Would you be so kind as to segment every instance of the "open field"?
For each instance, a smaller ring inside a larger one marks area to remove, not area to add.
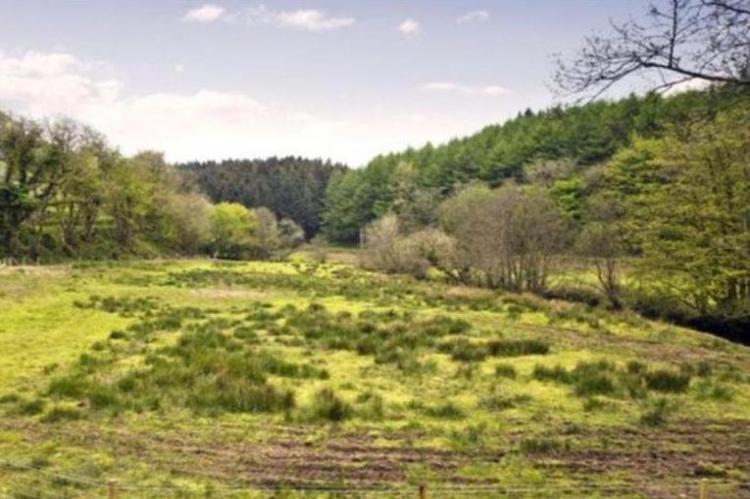
[[[750,350],[710,336],[621,313],[615,314],[578,305],[368,273],[344,263],[315,264],[299,256],[287,262],[224,263],[201,260],[87,264],[0,269],[0,497],[101,497],[107,479],[116,479],[124,497],[248,495],[347,492],[365,496],[386,491],[413,494],[423,482],[432,496],[498,496],[504,491],[520,497],[599,496],[696,497],[704,479],[713,497],[750,497]]]

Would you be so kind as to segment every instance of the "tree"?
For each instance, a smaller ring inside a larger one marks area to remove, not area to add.
[[[280,233],[276,217],[272,211],[264,207],[252,209],[256,222],[253,233],[252,242],[253,253],[256,258],[263,259],[269,258],[272,254],[280,246]]]
[[[220,203],[215,205],[211,213],[211,223],[212,245],[214,256],[226,258],[240,258],[246,250],[250,243],[250,239],[257,225],[257,220],[252,212],[239,203]]]
[[[456,239],[455,269],[451,274],[465,282],[472,280],[485,287],[538,292],[544,290],[553,257],[562,248],[564,228],[559,211],[551,200],[543,191],[531,188],[523,189],[514,184],[510,183],[493,191],[483,186],[472,186],[459,193],[441,206],[441,221],[446,233]]]
[[[414,237],[403,235],[400,230],[400,223],[398,217],[392,214],[388,214],[369,224],[363,232],[362,246],[363,250],[362,254],[363,262],[366,266],[386,272],[411,274],[418,277],[424,277],[429,266],[429,261],[421,254],[422,246]]]
[[[560,90],[572,93],[592,93],[595,98],[620,81],[634,75],[658,77],[657,89],[668,88],[694,79],[725,84],[750,85],[750,2],[746,0],[662,0],[658,6],[651,6],[645,23],[632,20],[612,24],[612,35],[605,37],[596,35],[587,37],[580,53],[568,63],[559,58],[554,79]]]
[[[621,261],[625,255],[624,230],[622,222],[625,216],[622,204],[613,196],[604,194],[590,199],[588,203],[585,224],[578,238],[577,245],[579,253],[593,262],[599,287],[613,308],[618,309],[622,308]]]
[[[175,193],[167,198],[165,209],[168,234],[166,238],[170,248],[186,255],[193,255],[199,253],[210,242],[212,227],[212,205],[203,195],[195,193]]]
[[[0,254],[16,258],[22,253],[19,238],[24,227],[35,218],[39,219],[57,194],[71,166],[71,153],[78,129],[71,122],[65,122],[44,126],[28,120],[15,120],[0,113],[0,172],[3,176],[0,180]]]
[[[667,136],[658,152],[653,163],[668,181],[661,189],[649,191],[648,200],[634,216],[633,226],[643,232],[643,251],[645,270],[655,277],[650,281],[664,293],[688,306],[696,313],[727,318],[750,315],[750,113],[739,111],[721,114],[714,122],[696,124],[685,134]]]
[[[290,218],[284,218],[279,221],[278,227],[279,229],[279,234],[282,246],[289,248],[294,248],[299,246],[305,242],[305,234],[302,228]]]

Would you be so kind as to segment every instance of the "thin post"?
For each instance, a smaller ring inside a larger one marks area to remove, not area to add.
[[[116,499],[117,497],[117,489],[116,484],[117,484],[116,480],[111,479],[107,481],[108,497],[108,499]]]
[[[708,499],[708,490],[707,483],[705,479],[700,480],[699,491],[699,498],[702,499]]]
[[[424,484],[420,484],[419,487],[419,498],[421,499],[425,499],[427,498],[426,485]]]

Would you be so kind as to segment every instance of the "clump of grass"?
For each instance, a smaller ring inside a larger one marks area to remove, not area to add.
[[[690,375],[685,374],[662,369],[646,373],[645,378],[647,387],[652,390],[656,391],[678,393],[685,392],[689,386],[691,378]]]
[[[642,414],[641,413],[640,420],[641,424],[652,427],[657,427],[665,425],[669,415],[673,412],[673,408],[668,399],[661,397],[652,402]]]
[[[363,419],[371,421],[382,421],[385,417],[385,404],[382,396],[372,391],[368,391],[358,395],[356,400],[357,406],[357,415]]]
[[[519,450],[525,454],[542,454],[557,453],[564,450],[568,450],[570,446],[569,442],[557,439],[545,438],[538,438],[534,437],[523,439],[519,445]]]
[[[468,362],[475,362],[484,360],[487,356],[492,356],[509,357],[531,355],[543,355],[549,353],[549,345],[539,340],[496,340],[484,343],[473,343],[463,338],[453,341],[440,344],[438,349],[445,353],[449,353],[454,360]]]
[[[39,414],[43,412],[46,405],[46,402],[42,399],[36,399],[30,400],[22,400],[17,403],[16,410],[12,412],[20,415],[31,416]]]
[[[733,400],[734,393],[731,388],[708,379],[702,379],[695,386],[699,399],[706,400],[712,400],[725,402]]]
[[[42,417],[41,421],[45,423],[56,423],[64,421],[69,421],[81,419],[83,416],[79,409],[68,407],[58,407],[53,408]]]
[[[525,340],[498,340],[492,341],[487,344],[487,348],[490,355],[507,357],[531,355],[544,355],[549,353],[550,348],[548,344],[542,341],[533,339]]]
[[[463,419],[465,416],[465,412],[459,406],[454,403],[449,401],[433,407],[428,407],[425,411],[427,415],[434,418],[447,419]]]
[[[517,376],[517,370],[513,365],[501,363],[495,366],[495,376],[500,377],[511,379],[515,379]]]
[[[109,338],[113,340],[122,340],[127,338],[127,334],[125,331],[119,330],[114,330],[110,333]]]
[[[613,395],[616,391],[615,381],[611,373],[615,370],[615,366],[611,363],[607,361],[600,361],[595,363],[581,362],[576,366],[572,372],[572,377],[575,387],[575,392],[578,396],[585,397],[589,397],[595,395]]]
[[[571,383],[571,375],[564,367],[557,365],[550,367],[540,364],[536,364],[533,369],[532,376],[535,379],[541,381],[551,381],[563,383]]]
[[[583,410],[586,412],[595,412],[609,409],[613,407],[612,403],[608,401],[595,396],[586,399],[583,404]]]
[[[339,398],[331,388],[324,388],[316,393],[312,404],[311,413],[315,419],[324,420],[332,422],[341,422],[351,417],[353,413],[353,409],[351,405]]]
[[[498,412],[514,408],[526,404],[531,401],[531,397],[525,394],[511,395],[511,396],[499,394],[492,394],[492,395],[482,398],[479,403],[480,407],[486,410],[494,412]]]

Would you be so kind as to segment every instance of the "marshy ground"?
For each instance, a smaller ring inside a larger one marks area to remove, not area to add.
[[[0,270],[0,497],[99,497],[107,480],[115,478],[125,497],[276,495],[391,492],[413,494],[422,482],[435,497],[457,495],[542,497],[577,496],[669,497],[696,496],[703,480],[713,497],[750,497],[750,350],[708,335],[644,319],[627,312],[617,313],[528,296],[498,293],[366,272],[345,263],[314,263],[301,257],[285,262],[222,263],[203,260],[81,264]]]

